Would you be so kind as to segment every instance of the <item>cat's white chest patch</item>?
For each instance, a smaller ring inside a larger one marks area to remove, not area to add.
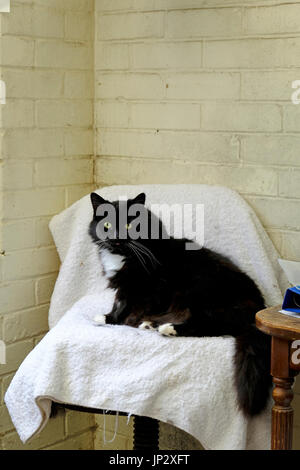
[[[120,255],[116,254],[113,254],[107,250],[103,250],[102,252],[101,250],[101,260],[104,271],[106,276],[109,278],[113,277],[124,265],[125,264],[124,257]]]

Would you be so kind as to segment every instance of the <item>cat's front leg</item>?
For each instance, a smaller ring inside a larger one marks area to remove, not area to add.
[[[112,324],[116,322],[113,321],[113,317],[111,317],[111,314],[104,315],[100,314],[98,315],[96,315],[93,319],[94,323],[98,325]]]
[[[96,315],[94,318],[94,322],[98,325],[113,324],[117,324],[121,322],[121,318],[123,318],[123,316],[126,306],[126,302],[124,301],[115,300],[113,307],[110,313],[109,313],[105,315]]]
[[[152,330],[154,331],[158,329],[158,325],[155,323],[151,321],[144,321],[139,324],[138,328],[144,330]]]
[[[178,336],[181,334],[179,333],[178,333],[176,328],[179,326],[172,323],[168,323],[162,322],[162,323],[150,321],[145,320],[139,324],[138,328],[143,330],[147,330],[158,331],[161,335],[166,336]]]
[[[175,323],[169,322],[162,324],[158,327],[158,331],[161,335],[166,336],[172,337],[177,336],[190,336],[199,337],[204,335],[200,330],[199,326],[196,325],[195,322],[189,319],[187,321],[179,323]]]
[[[144,321],[139,325],[139,329],[148,330],[153,330],[153,331],[157,330],[161,335],[166,336],[177,336],[182,335],[182,331],[177,331],[178,326],[179,327],[178,323],[177,325],[172,323],[163,323],[159,325],[160,324],[156,322]]]
[[[139,325],[139,329],[157,330],[161,334],[165,336],[189,336],[188,332],[191,326],[191,311],[187,308],[183,309],[174,311],[175,312],[169,311],[158,314],[144,315]]]

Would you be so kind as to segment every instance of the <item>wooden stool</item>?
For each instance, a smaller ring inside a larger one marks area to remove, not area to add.
[[[294,377],[300,372],[300,342],[295,342],[300,339],[300,319],[279,313],[281,306],[264,309],[256,314],[256,327],[267,334],[272,336],[271,361],[271,374],[273,378],[273,382],[275,386],[273,390],[273,398],[275,403],[272,409],[272,425],[271,446],[272,450],[288,450],[292,448],[293,421],[293,411],[291,404],[293,397],[292,386],[294,382]]]

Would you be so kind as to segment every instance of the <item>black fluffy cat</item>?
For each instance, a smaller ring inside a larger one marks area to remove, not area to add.
[[[266,405],[269,395],[271,383],[270,368],[270,339],[255,328],[255,313],[265,307],[263,297],[253,280],[225,257],[206,248],[191,251],[186,249],[187,239],[166,238],[163,223],[144,207],[145,197],[143,193],[131,200],[110,202],[93,192],[91,197],[94,213],[89,229],[89,233],[93,241],[98,245],[103,267],[111,288],[116,289],[116,296],[112,311],[107,315],[98,317],[98,323],[123,324],[141,328],[157,329],[159,333],[168,336],[193,336],[197,337],[231,335],[236,338],[235,366],[235,376],[239,405],[246,415],[257,415]],[[131,231],[136,233],[139,227],[137,215],[130,215],[130,209],[134,204],[138,204],[146,222],[146,235],[131,237]],[[159,236],[154,239],[151,230],[152,224],[157,224]]]

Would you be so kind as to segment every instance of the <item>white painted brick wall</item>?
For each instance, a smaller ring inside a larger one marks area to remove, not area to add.
[[[280,132],[282,124],[281,119],[281,114],[279,106],[271,104],[257,104],[239,103],[221,104],[213,102],[211,103],[205,103],[201,106],[202,112],[202,127],[204,130],[219,131],[228,131],[261,132]]]
[[[139,103],[140,104],[135,103],[130,106],[130,116],[131,126],[134,128],[140,128],[145,129],[149,128],[154,129],[156,128],[161,129],[186,129],[195,130],[200,128],[200,106],[196,104],[158,103],[145,104]]]
[[[299,79],[300,44],[299,15],[300,2],[292,0],[209,0],[154,0],[46,0],[12,0],[12,10],[1,23],[1,76],[7,83],[7,105],[0,108],[1,130],[0,134],[2,189],[1,251],[0,260],[0,332],[7,342],[9,363],[0,372],[0,449],[23,449],[3,404],[3,395],[17,367],[46,331],[48,306],[59,263],[47,225],[51,217],[89,192],[93,186],[128,183],[194,183],[225,184],[240,192],[256,211],[283,257],[300,260],[299,174],[300,170],[300,106],[291,105],[292,81]],[[64,449],[92,448],[94,435],[94,418],[70,412],[57,416],[37,439],[24,448]],[[163,427],[162,445],[166,448],[199,448],[187,437]],[[120,433],[111,448],[128,448],[132,447],[131,432],[122,419]],[[295,445],[300,446],[300,422],[296,420]],[[101,432],[96,434],[96,448],[103,448]],[[96,422],[100,429],[104,426],[100,417]],[[299,408],[299,389],[294,405]],[[112,437],[113,431],[111,427],[106,438]],[[94,166],[94,147],[97,159]]]
[[[235,8],[226,8],[221,9],[208,9],[175,11],[167,12],[166,17],[166,36],[172,38],[184,38],[229,36],[241,34],[242,30],[242,13],[241,9]]]
[[[1,47],[1,78],[7,83],[7,104],[0,107],[1,133],[0,138],[3,179],[0,183],[1,194],[0,249],[0,337],[7,344],[7,364],[0,366],[0,449],[81,448],[92,448],[94,436],[94,415],[61,413],[52,420],[38,438],[24,446],[15,431],[3,402],[3,397],[15,371],[26,356],[48,330],[48,316],[49,304],[59,266],[58,256],[48,226],[50,218],[93,188],[93,160],[94,146],[93,123],[94,72],[93,67],[94,2],[90,0],[11,0],[11,13],[0,15]]]
[[[289,259],[300,260],[300,106],[291,104],[292,82],[300,79],[299,71],[300,57],[300,1],[276,0],[139,0],[96,0],[95,62],[96,110],[96,157],[95,174],[97,185],[145,183],[202,183],[227,185],[241,193],[256,211],[281,255]],[[168,435],[168,430],[164,429],[163,445],[171,449],[181,445],[175,435]],[[127,448],[131,434],[121,429],[117,448]],[[300,449],[300,425],[297,421],[295,432],[295,446]],[[97,433],[96,446],[103,448],[101,437]],[[300,395],[297,391],[296,408],[300,408]]]
[[[121,99],[140,99],[147,100],[162,99],[165,94],[165,90],[164,83],[160,76],[156,74],[142,74],[136,73],[126,74],[122,73],[116,74],[106,73],[106,74],[97,72],[96,77],[96,96],[100,99],[115,99],[118,97]]]
[[[299,131],[300,127],[300,117],[299,106],[293,105],[294,104],[289,104],[284,107],[283,112],[283,126],[285,131],[288,132],[293,132],[297,133]]]
[[[281,170],[299,167],[300,121],[300,107],[291,104],[292,81],[298,79],[300,40],[297,18],[300,2],[255,1],[250,4],[242,1],[212,2],[208,5],[200,0],[105,1],[97,0],[96,43],[95,48],[97,128],[96,151],[101,160],[96,165],[97,184],[146,181],[177,182],[222,182],[250,197],[253,205],[259,213],[262,202],[273,209],[262,217],[275,240],[281,240],[279,247],[289,259],[299,259],[299,250],[295,250],[296,242],[289,244],[286,240],[295,240],[300,229],[298,216],[293,217],[299,196],[298,173]],[[149,37],[149,24],[141,21],[129,31],[132,18],[144,19],[150,15],[165,15],[163,37],[157,21]],[[110,25],[109,34],[104,34],[102,24]],[[285,207],[284,215],[279,207]],[[133,30],[138,27],[139,35]]]
[[[192,69],[199,69],[202,64],[202,43],[178,42],[173,43],[169,41],[155,43],[151,42],[142,44],[138,43],[128,43],[129,54],[131,65],[130,69],[139,69],[149,70],[166,69],[164,70],[175,69],[187,70]],[[118,65],[115,63],[113,68],[122,68],[121,63]],[[123,49],[125,47],[124,42],[122,42]],[[105,56],[105,51],[101,54]],[[108,69],[111,64],[107,64]],[[102,44],[100,48],[105,46]]]
[[[11,98],[29,98],[36,99],[63,98],[64,88],[64,73],[63,71],[19,69],[20,68],[6,68],[5,72],[5,76],[7,91],[7,95]],[[44,85],[46,81],[47,86]]]
[[[273,34],[277,35],[281,33],[300,32],[300,25],[298,20],[300,13],[300,4],[280,5],[255,8],[248,8],[245,13],[245,32],[248,34]]]
[[[97,52],[95,58],[95,66],[97,70],[102,70],[127,69],[129,66],[129,47],[128,45],[109,43],[99,43],[99,47],[97,43]]]
[[[208,162],[239,162],[239,153],[240,141],[227,134],[199,133],[192,132],[162,131],[144,130],[102,129],[98,129],[97,148],[98,155],[113,156],[121,156],[128,157],[182,159],[188,161],[196,161],[202,158]]]
[[[36,106],[36,118],[37,124],[40,128],[63,127],[91,127],[93,123],[92,103],[88,101],[75,101],[47,100],[43,100],[41,101],[37,101]]]
[[[97,39],[107,41],[117,39],[125,39],[162,37],[164,33],[164,13],[159,12],[155,13],[131,13],[116,15],[98,15],[97,22],[98,27],[97,30]]]
[[[204,72],[199,73],[188,73],[190,74],[174,73],[169,76],[167,75],[165,80],[166,84],[166,99],[177,100],[191,100],[189,101],[200,100],[216,99],[223,100],[238,100],[240,93],[240,73],[224,72]]]
[[[64,42],[56,40],[37,40],[36,44],[35,59],[35,67],[48,67],[57,69],[70,69],[89,70],[91,65],[92,57],[92,52],[87,43],[75,42]]]
[[[208,41],[204,45],[204,55],[203,62],[205,67],[220,68],[222,69],[233,68],[253,69],[260,68],[274,69],[273,68],[297,67],[299,63],[299,57],[300,37],[294,37],[278,38],[269,36],[266,38],[259,38],[243,39]]]

